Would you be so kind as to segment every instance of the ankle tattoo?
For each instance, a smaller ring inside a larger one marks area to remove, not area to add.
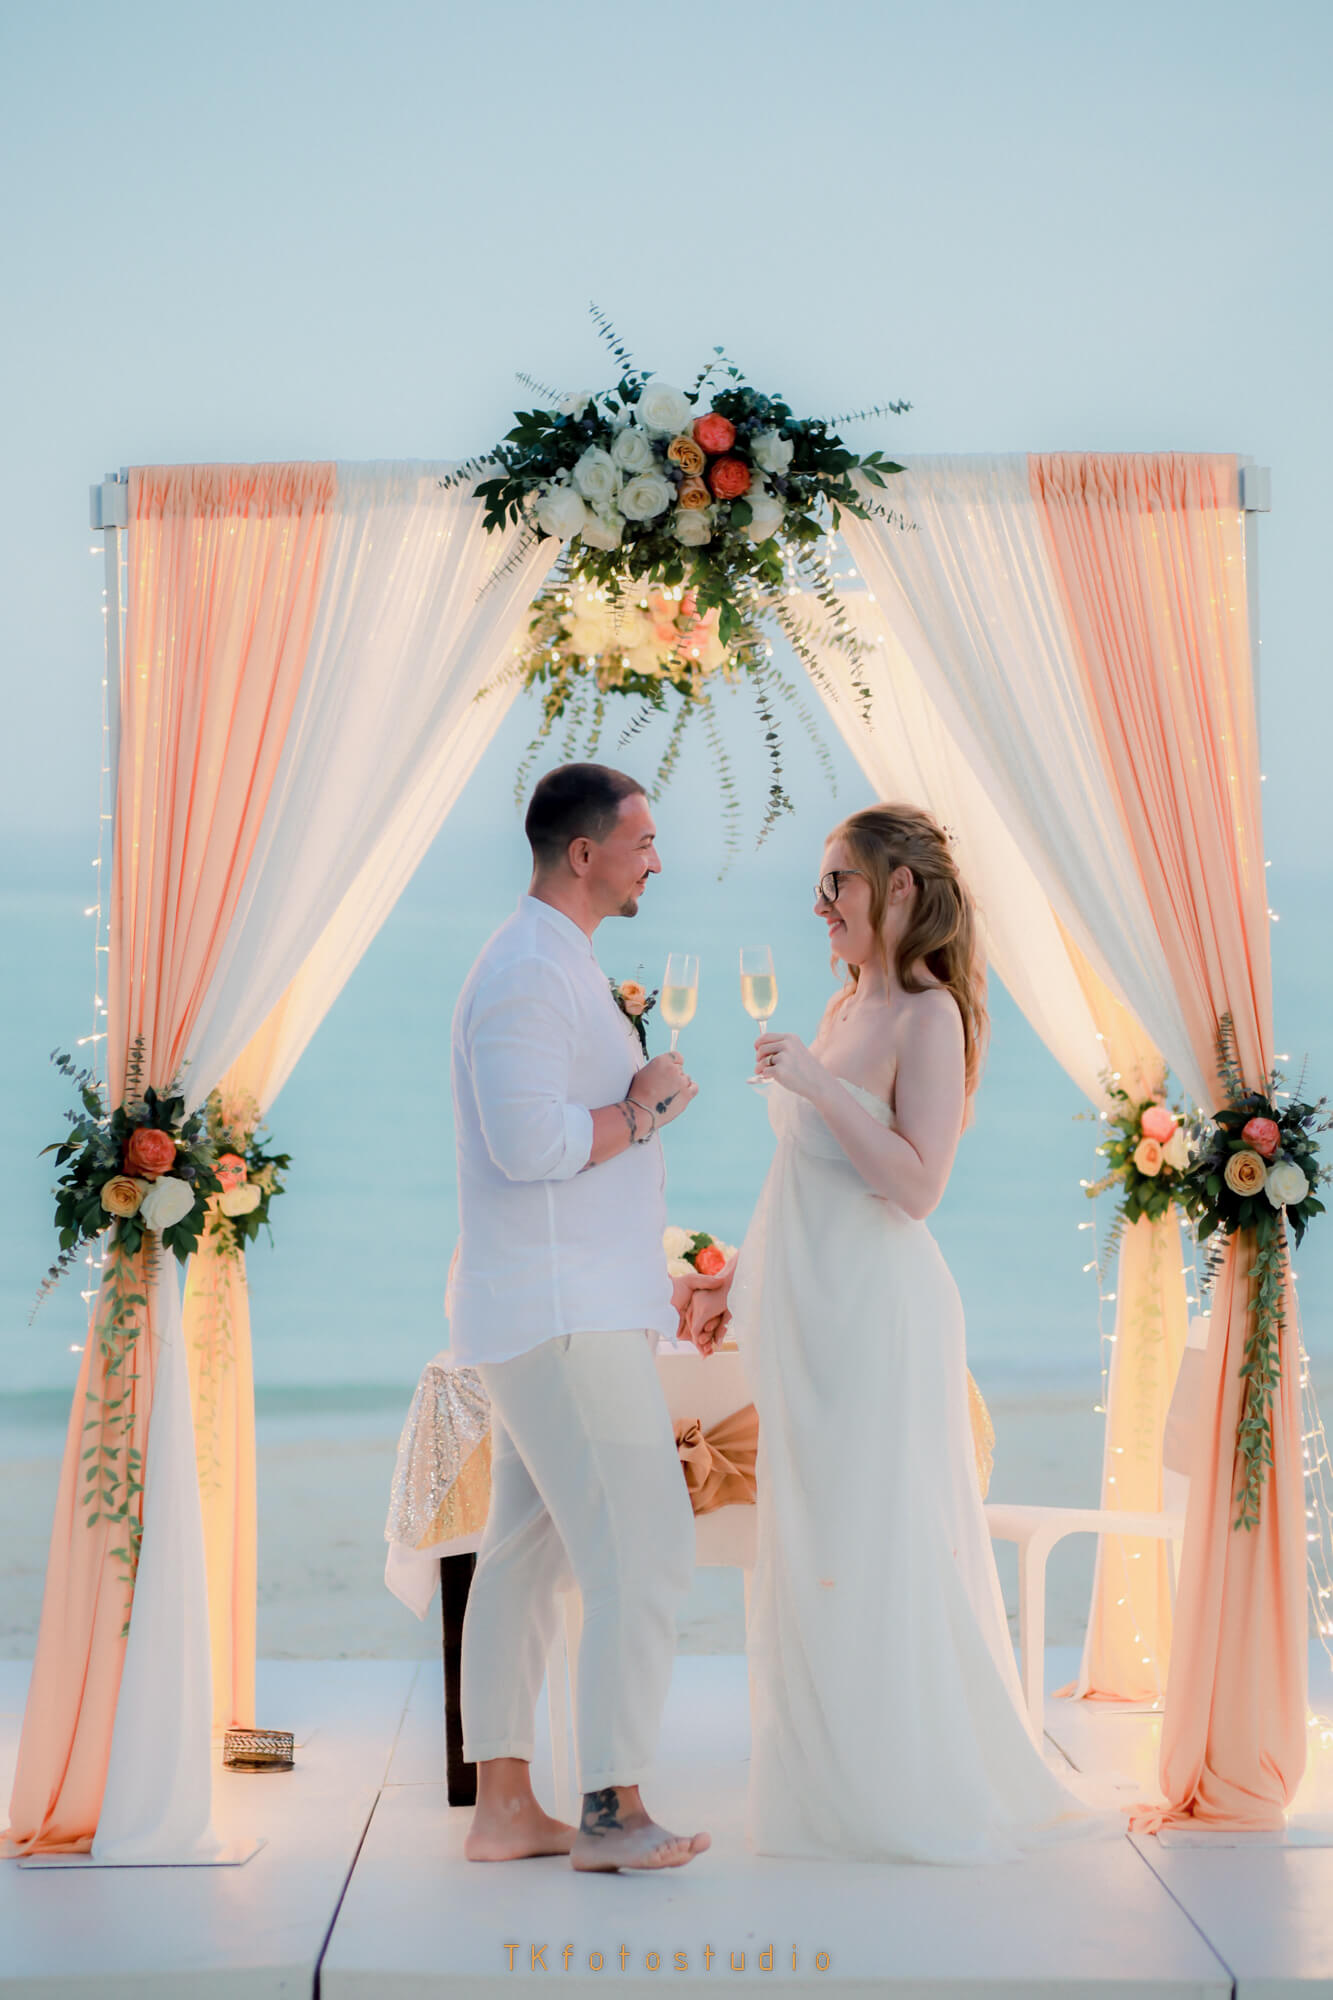
[[[618,1792],[616,1788],[612,1787],[584,1794],[580,1831],[597,1834],[620,1830],[622,1825]]]

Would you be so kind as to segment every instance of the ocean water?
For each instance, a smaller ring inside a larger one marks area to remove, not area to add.
[[[294,1157],[289,1193],[274,1206],[275,1247],[262,1241],[250,1255],[257,1383],[265,1429],[275,1436],[320,1410],[351,1428],[402,1408],[423,1363],[445,1342],[442,1295],[457,1228],[447,1040],[455,995],[475,954],[527,885],[526,852],[512,784],[533,719],[526,707],[512,712],[428,857],[327,1017],[268,1120],[275,1142]],[[765,781],[754,714],[739,696],[727,723],[742,803],[741,849],[726,873],[718,781],[703,743],[691,741],[657,812],[664,873],[649,886],[639,918],[605,923],[595,941],[607,973],[659,983],[668,950],[694,950],[701,959],[700,1011],[680,1042],[701,1096],[666,1136],[671,1218],[739,1242],[768,1161],[771,1139],[763,1100],[745,1085],[754,1030],[740,1006],[737,957],[741,944],[769,943],[780,980],[776,1024],[810,1036],[832,984],[821,927],[810,911],[823,835],[842,813],[867,800],[865,783],[831,736],[835,797],[795,717],[783,723],[794,812],[755,850]],[[958,1280],[968,1315],[970,1360],[984,1391],[1097,1398],[1100,1377],[1099,1308],[1082,1178],[1095,1172],[1095,1133],[1077,1093],[998,985],[992,986],[993,1043],[973,1125],[963,1139],[950,1187],[932,1225]],[[10,838],[0,912],[10,973],[0,998],[0,1454],[61,1421],[85,1329],[78,1283],[71,1276],[29,1325],[31,1302],[53,1252],[48,1165],[37,1153],[60,1133],[67,1088],[46,1057],[91,1028],[93,835]],[[1310,1083],[1333,1082],[1327,1026],[1329,876],[1285,870],[1277,856],[1272,871],[1279,1049],[1310,1053]],[[1333,1228],[1314,1229],[1299,1260],[1306,1343],[1317,1360],[1329,1358]],[[651,729],[627,744],[604,738],[601,756],[649,778],[662,741]],[[650,1046],[665,1047],[666,1031],[655,1022]],[[558,742],[536,768],[560,760]]]

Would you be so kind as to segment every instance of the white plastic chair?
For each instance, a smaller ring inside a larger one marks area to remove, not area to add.
[[[1165,1427],[1163,1447],[1163,1510],[1154,1512],[987,1502],[985,1512],[991,1538],[1017,1543],[1019,1574],[1019,1651],[1024,1700],[1037,1733],[1044,1729],[1044,1685],[1047,1561],[1054,1546],[1069,1534],[1088,1533],[1167,1540],[1171,1604],[1174,1609],[1180,1541],[1183,1537],[1190,1433],[1207,1335],[1207,1318],[1192,1320]]]
[[[705,1433],[753,1400],[737,1350],[727,1346],[704,1358],[691,1346],[662,1346],[655,1357],[672,1421],[698,1419]],[[581,1631],[581,1600],[576,1588],[564,1596],[564,1618],[547,1659],[547,1692],[557,1816],[578,1819],[579,1797],[570,1717],[576,1712],[578,1650]],[[756,1547],[756,1507],[738,1502],[696,1516],[696,1564],[700,1567],[737,1567],[743,1571],[747,1618]]]

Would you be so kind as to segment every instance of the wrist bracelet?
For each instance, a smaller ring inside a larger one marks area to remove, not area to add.
[[[657,1114],[651,1107],[643,1106],[631,1097],[624,1101],[633,1108],[632,1114],[634,1129],[632,1143],[641,1144],[648,1143],[655,1135],[658,1128]],[[645,1111],[651,1121],[649,1131],[641,1137],[638,1136],[637,1125],[637,1115],[638,1111]]]

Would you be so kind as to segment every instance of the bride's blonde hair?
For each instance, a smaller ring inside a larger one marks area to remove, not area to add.
[[[897,867],[909,867],[918,890],[909,923],[897,945],[894,970],[903,990],[913,993],[927,989],[915,970],[921,964],[954,995],[964,1027],[966,1091],[970,1099],[978,1084],[988,1031],[985,963],[979,946],[974,901],[961,877],[945,832],[927,812],[909,805],[881,804],[851,814],[828,837],[841,840],[870,884],[870,922],[881,944],[891,876]],[[850,981],[856,984],[858,968],[848,967]]]

